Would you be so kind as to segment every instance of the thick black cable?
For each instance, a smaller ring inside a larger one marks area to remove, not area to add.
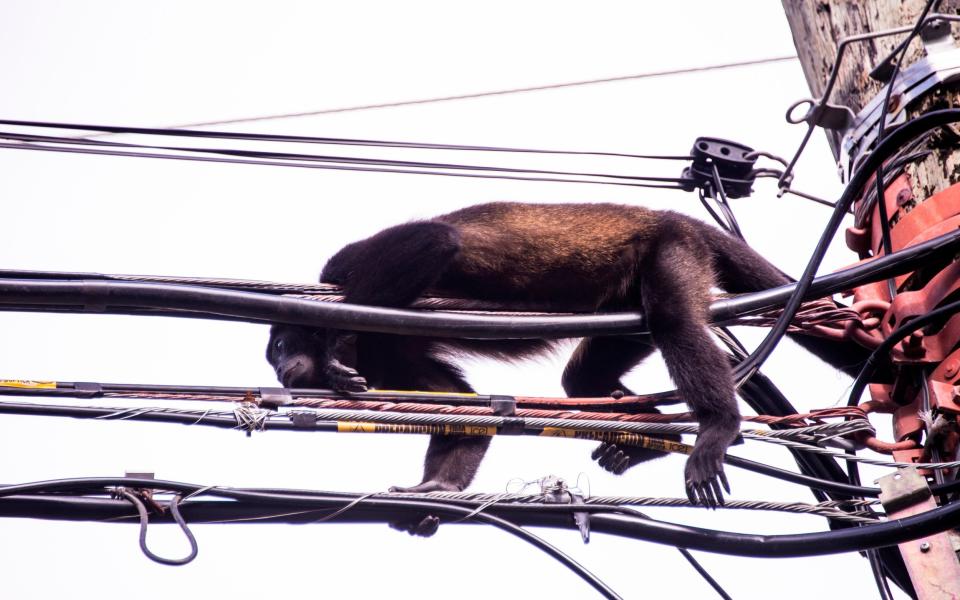
[[[855,172],[840,198],[803,273],[797,282],[796,287],[779,318],[768,334],[749,358],[741,363],[735,371],[735,376],[739,378],[760,366],[771,353],[788,328],[809,289],[829,245],[853,200],[859,195],[878,166],[906,143],[927,131],[944,124],[960,121],[960,109],[946,109],[925,114],[900,126],[879,142],[874,152],[868,155],[862,166]]]
[[[960,502],[919,514],[859,528],[834,531],[775,535],[744,534],[699,528],[651,519],[641,519],[623,515],[591,514],[591,527],[594,531],[698,550],[741,556],[779,558],[822,555],[864,550],[901,543],[943,531],[960,524]],[[73,490],[89,491],[110,486],[136,487],[190,494],[201,491],[205,494],[235,500],[274,505],[337,509],[351,502],[358,502],[353,510],[338,516],[338,520],[357,523],[360,516],[371,518],[368,509],[388,509],[379,518],[395,519],[397,509],[408,513],[462,516],[474,512],[467,508],[431,500],[398,499],[386,497],[347,498],[312,495],[257,493],[158,480],[125,478],[84,478],[71,480],[58,480],[0,487],[0,497],[40,493],[60,493]],[[589,505],[516,505],[494,504],[474,516],[478,520],[497,514],[523,525],[574,528],[569,513],[595,510]],[[183,504],[184,514],[196,523],[197,519],[190,515],[193,502]]]
[[[901,341],[916,330],[951,316],[960,312],[960,299],[942,306],[923,315],[915,317],[891,332],[869,356],[852,384],[850,393],[848,397],[848,406],[856,406],[870,379],[880,366],[886,364],[889,360],[889,352]]]
[[[399,334],[493,339],[500,338],[554,338],[633,334],[645,331],[645,320],[640,312],[566,316],[493,316],[419,311],[313,301],[238,290],[182,285],[112,281],[96,275],[97,279],[76,281],[56,278],[48,281],[37,279],[34,271],[27,279],[0,278],[0,310],[29,310],[131,314],[237,319],[261,323],[272,322]],[[908,272],[932,257],[949,254],[960,247],[960,230],[864,264],[817,278],[809,288],[807,298],[824,296],[892,275]],[[789,284],[777,288],[715,301],[711,307],[711,319],[721,325],[738,317],[775,308],[794,295],[798,284]]]

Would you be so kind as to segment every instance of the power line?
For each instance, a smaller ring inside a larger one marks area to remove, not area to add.
[[[627,75],[570,82],[513,88],[465,94],[443,96],[323,109],[290,113],[198,122],[170,126],[170,128],[200,127],[255,122],[260,121],[352,112],[445,102],[550,90],[591,85],[695,73],[782,62],[798,59],[797,55],[789,55],[688,68],[664,70]]]

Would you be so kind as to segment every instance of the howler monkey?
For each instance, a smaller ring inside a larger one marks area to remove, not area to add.
[[[428,220],[396,225],[342,249],[324,266],[320,281],[342,285],[347,303],[403,308],[431,288],[479,300],[537,302],[559,312],[587,306],[599,311],[643,309],[649,325],[649,335],[582,339],[561,377],[564,389],[570,396],[602,396],[626,389],[619,379],[657,348],[661,351],[671,377],[700,424],[700,432],[684,469],[687,492],[692,500],[712,505],[722,501],[720,484],[730,492],[722,467],[724,452],[738,434],[740,419],[728,357],[713,342],[707,330],[711,286],[735,293],[750,292],[785,284],[789,279],[746,244],[713,227],[677,213],[610,204],[555,204],[493,203],[473,206]],[[346,332],[279,325],[272,328],[267,358],[286,387],[328,387],[345,391],[362,391],[366,387],[471,392],[459,369],[449,361],[450,352],[464,351],[504,358],[528,356],[547,349],[551,342],[536,340],[478,341]],[[410,492],[461,491],[471,482],[491,440],[486,437],[432,437],[426,455],[422,484],[393,490]],[[638,448],[602,445],[594,455],[605,469],[616,472],[663,454]],[[848,355],[836,342],[798,335],[797,341],[835,366],[846,370],[862,357]]]

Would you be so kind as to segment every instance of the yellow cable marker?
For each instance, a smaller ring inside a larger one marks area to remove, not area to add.
[[[56,389],[57,386],[55,381],[15,380],[0,380],[0,387],[27,389]]]

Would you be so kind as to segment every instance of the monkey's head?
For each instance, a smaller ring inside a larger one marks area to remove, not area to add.
[[[327,330],[286,325],[273,325],[271,329],[266,354],[267,360],[273,367],[281,384],[285,387],[312,388],[328,387],[323,368],[327,353]]]

